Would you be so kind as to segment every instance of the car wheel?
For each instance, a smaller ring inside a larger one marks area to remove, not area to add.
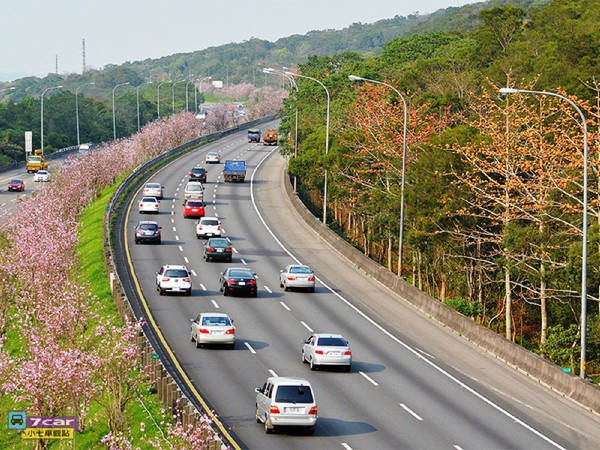
[[[192,294],[192,292],[191,287],[187,292],[186,290],[186,295],[189,296],[193,295]]]
[[[291,289],[287,286],[288,285],[284,283],[284,291],[288,291]]]
[[[201,348],[202,344],[201,345],[198,338],[196,338],[196,348]]]
[[[315,427],[313,426],[310,426],[306,427],[306,434],[309,435],[314,435],[315,431]]]
[[[257,292],[255,292],[251,294],[251,298],[252,297],[256,298],[257,296]]]
[[[255,419],[256,423],[261,423],[261,421],[259,417],[258,407],[259,406],[255,405]]]
[[[284,286],[284,285],[281,281],[280,279],[280,288],[283,288]]]
[[[228,344],[227,347],[228,349],[233,350],[235,348],[235,344]]]
[[[139,244],[140,242],[140,241],[136,239],[135,242],[135,244]]]
[[[301,355],[302,357],[302,362],[303,364],[307,364],[308,363],[305,357],[304,351],[303,350]]]
[[[310,364],[310,368],[313,372],[314,371],[318,370],[318,365],[314,364],[313,360],[311,357]]]
[[[229,295],[226,288],[223,289],[223,294],[224,296],[228,296]]]
[[[345,372],[349,373],[351,370],[351,365],[348,365],[344,367]]]
[[[199,239],[200,239],[200,235],[198,234],[196,234],[196,238]]]
[[[190,341],[193,342],[195,341],[195,339],[192,332],[190,334]]]
[[[274,433],[274,427],[269,426],[269,422],[267,418],[265,416],[264,425],[265,432],[266,434],[270,434]]]
[[[158,286],[159,294],[159,295],[163,296],[164,294],[164,290],[159,287]]]
[[[158,239],[157,244],[160,245],[161,243],[161,239]]]
[[[312,293],[316,292],[315,291],[315,287],[311,287],[310,289],[309,287],[309,292]]]
[[[232,257],[229,257],[227,261],[227,262],[231,263],[232,261]]]

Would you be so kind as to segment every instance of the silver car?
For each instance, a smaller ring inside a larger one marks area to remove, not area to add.
[[[203,200],[204,196],[204,188],[201,182],[191,181],[186,184],[184,191],[184,197],[186,200],[192,198]]]
[[[278,426],[285,426],[304,427],[308,434],[314,433],[318,415],[316,399],[310,382],[302,378],[294,377],[269,377],[262,387],[255,388],[256,395],[255,412],[256,423],[264,423],[264,429],[267,434],[273,433]]]
[[[293,264],[287,266],[284,270],[280,270],[280,287],[284,288],[286,292],[292,288],[298,288],[307,289],[311,292],[315,292],[315,277],[314,273],[310,267],[303,265]]]
[[[152,182],[146,184],[143,190],[143,196],[148,197],[154,197],[158,199],[162,199],[163,197],[163,186],[159,183]]]
[[[349,347],[348,341],[340,334],[325,334],[321,333],[311,335],[306,341],[302,341],[302,362],[310,364],[311,370],[316,370],[321,366],[327,365],[334,366],[340,366],[344,368],[346,372],[350,372],[352,361],[352,353]]]
[[[227,314],[210,312],[211,313],[201,313],[196,318],[191,320],[191,341],[196,343],[197,348],[204,346],[204,344],[226,344],[228,348],[233,349],[235,344],[235,333],[236,329],[233,325],[233,320]]]

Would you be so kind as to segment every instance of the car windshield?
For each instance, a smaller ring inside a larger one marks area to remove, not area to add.
[[[188,184],[186,188],[187,191],[201,191],[201,188],[202,186],[198,184]]]
[[[188,274],[186,270],[180,269],[170,269],[165,271],[164,276],[166,277],[179,278],[188,277]]]
[[[155,203],[158,201],[155,198],[151,197],[147,197],[142,199],[142,202],[150,202]]]
[[[202,168],[193,168],[191,173],[200,174],[204,173],[205,170]]]
[[[206,220],[202,220],[201,223],[202,225],[215,226],[219,224],[218,220],[213,219],[210,219]]]
[[[292,386],[282,385],[278,387],[275,399],[276,402],[289,403],[314,403],[311,389],[307,386],[300,386],[296,385]]]
[[[229,276],[232,277],[253,277],[252,273],[250,270],[238,269],[236,270],[232,270],[229,272]]]
[[[138,227],[142,230],[157,230],[158,228],[159,227],[155,224],[142,224]]]
[[[303,266],[294,266],[289,269],[289,273],[306,274],[311,274],[312,272],[310,268]]]
[[[208,317],[203,317],[202,321],[202,325],[211,326],[230,326],[231,322],[229,318],[228,317],[218,316],[206,316]]]
[[[207,244],[208,246],[219,247],[228,247],[229,245],[229,241],[226,239],[210,239]]]
[[[207,154],[210,156],[218,156],[220,155],[216,152],[211,152]]]
[[[19,180],[13,179],[15,180],[11,180],[10,183],[11,184],[19,184],[23,181]]]
[[[336,337],[322,337],[318,339],[318,343],[317,345],[321,346],[342,347],[346,347],[347,345],[346,341],[344,339]]]
[[[203,205],[204,204],[200,201],[188,201],[186,204],[186,206],[191,207],[202,207]]]

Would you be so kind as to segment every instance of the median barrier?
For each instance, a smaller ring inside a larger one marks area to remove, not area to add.
[[[474,322],[438,300],[421,291],[395,274],[368,257],[326,226],[312,214],[295,193],[291,181],[284,170],[281,177],[281,187],[295,210],[308,226],[332,247],[354,265],[368,275],[390,289],[403,299],[431,318],[460,335],[513,368],[544,385],[550,389],[578,403],[593,412],[600,413],[600,388],[577,376],[563,372],[561,368],[550,361],[518,345],[489,329]]]

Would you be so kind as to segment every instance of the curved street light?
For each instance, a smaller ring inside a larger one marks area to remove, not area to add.
[[[175,85],[178,83],[184,82],[187,80],[185,79],[181,80],[179,80],[174,82],[172,86],[172,112],[174,115],[175,111],[175,92],[174,94],[175,89]]]
[[[41,131],[41,149],[43,154],[44,148],[44,112],[43,114],[44,108],[44,96],[47,91],[55,89],[60,89],[64,86],[61,85],[53,87],[47,88],[42,92],[41,97]]]
[[[128,82],[118,84],[113,88],[112,93],[112,106],[113,126],[113,132],[114,140],[116,140],[116,126],[115,105],[115,91],[118,87],[128,85],[130,85],[129,81]]]
[[[185,86],[185,97],[186,111],[189,112],[188,93],[188,88],[189,84],[194,83],[196,82],[192,79],[189,79],[191,80],[187,82]],[[188,78],[192,78],[193,76],[194,75],[189,75]]]
[[[201,78],[198,84],[198,89],[195,89],[195,98],[196,114],[198,114],[198,102],[197,95],[198,91],[201,92],[202,84],[204,81],[205,80],[211,80],[212,78],[211,76],[208,76]]]
[[[89,85],[95,85],[95,82],[91,82],[78,86],[75,91],[76,107],[76,120],[77,140],[77,144],[79,147],[80,143],[80,131],[79,118],[78,97],[78,91],[82,88]]]
[[[582,121],[584,138],[583,157],[584,157],[583,178],[583,219],[582,232],[583,236],[582,263],[581,306],[581,342],[580,365],[580,376],[586,379],[587,351],[586,347],[587,329],[587,252],[588,230],[588,131],[586,119],[581,109],[570,99],[562,95],[552,92],[510,88],[506,87],[499,90],[499,94],[506,95],[521,93],[550,96],[559,98],[569,103],[577,112],[580,116]]]
[[[170,79],[169,81],[164,82],[160,83],[159,84],[157,88],[157,118],[160,118],[160,88],[162,85],[171,83]]]
[[[299,77],[308,79],[316,82],[323,87],[326,93],[327,97],[327,104],[326,127],[325,154],[328,155],[329,143],[329,137],[330,115],[330,95],[328,90],[324,84],[320,81],[314,78],[308,76],[286,71],[282,74],[288,75],[292,77]],[[328,176],[328,170],[325,168],[324,183],[323,208],[323,224],[327,224],[327,198]]]
[[[138,133],[140,130],[140,109],[139,94],[139,90],[142,85],[147,84],[152,84],[152,82],[146,83],[147,82],[142,82],[141,84],[136,87],[136,97],[137,117],[137,127]]]
[[[408,113],[407,104],[402,94],[394,87],[386,83],[353,75],[349,75],[349,81],[364,81],[385,86],[396,92],[403,102],[404,114],[403,137],[402,165],[401,176],[401,193],[400,216],[399,245],[399,251],[398,255],[399,259],[398,271],[398,275],[402,276],[403,245],[404,223],[404,193],[405,183],[406,161],[407,137],[407,131]]]

